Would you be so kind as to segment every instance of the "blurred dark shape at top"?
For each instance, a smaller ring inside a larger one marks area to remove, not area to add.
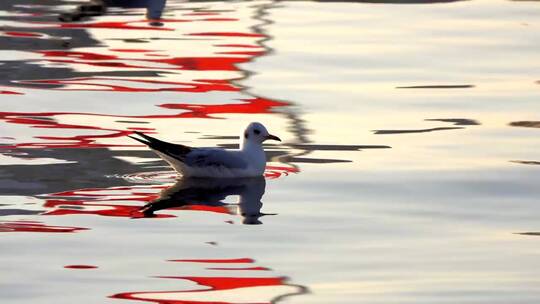
[[[150,20],[159,20],[161,17],[166,4],[166,0],[101,0],[106,6],[111,7],[134,8],[146,8],[147,12],[145,17]]]
[[[146,18],[149,20],[160,20],[166,4],[166,0],[92,0],[87,4],[79,5],[74,12],[64,13],[59,16],[59,20],[65,22],[73,22],[80,21],[82,18],[95,16],[104,15],[109,7],[132,8],[146,8]],[[153,25],[160,26],[162,24],[156,21],[150,23]]]
[[[107,9],[106,5],[101,1],[90,1],[90,3],[81,5],[77,7],[74,11],[66,13],[62,13],[58,18],[61,22],[72,22],[81,21],[82,18],[86,17],[97,16],[105,14]]]
[[[356,2],[361,3],[384,4],[422,4],[443,3],[447,3],[463,1],[469,1],[467,0],[414,0],[318,0],[316,1],[323,2]]]

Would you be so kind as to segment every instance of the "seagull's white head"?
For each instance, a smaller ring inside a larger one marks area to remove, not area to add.
[[[252,122],[246,128],[243,135],[243,139],[244,143],[252,143],[261,144],[267,140],[275,140],[280,141],[282,140],[278,137],[269,133],[265,127],[260,123],[256,122]]]

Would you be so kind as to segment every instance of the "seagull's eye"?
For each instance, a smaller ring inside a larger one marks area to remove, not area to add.
[[[261,133],[260,130],[256,129],[254,130],[254,134],[259,135]]]

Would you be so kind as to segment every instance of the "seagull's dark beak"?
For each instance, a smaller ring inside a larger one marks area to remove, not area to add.
[[[266,136],[265,140],[273,140],[280,141],[281,143],[281,139],[278,137],[274,135],[269,134],[269,135]]]

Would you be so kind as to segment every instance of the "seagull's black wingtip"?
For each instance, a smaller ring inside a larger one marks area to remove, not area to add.
[[[143,133],[138,131],[133,131],[133,133],[141,137],[149,143],[157,142],[158,143],[162,143],[164,142],[160,140]]]
[[[141,138],[136,137],[128,135],[129,137],[142,143],[146,145],[152,149],[176,159],[183,160],[184,156],[192,151],[192,148],[187,146],[165,142],[147,135],[141,132],[134,131],[133,133],[141,137]]]
[[[143,144],[148,146],[149,143],[148,142],[136,137],[129,135],[127,136],[141,143],[143,143]],[[136,132],[134,133],[139,133],[140,132]],[[140,134],[136,134],[138,135]]]

